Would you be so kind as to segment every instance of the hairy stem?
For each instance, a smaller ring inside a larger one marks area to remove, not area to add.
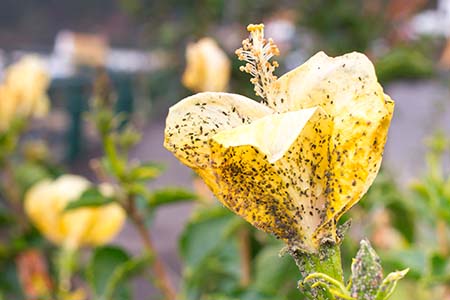
[[[317,253],[306,253],[296,249],[289,249],[289,253],[294,259],[301,273],[303,278],[305,278],[309,275],[315,273],[323,273],[340,282],[343,282],[343,272],[341,262],[340,248],[338,244],[324,244]],[[311,299],[323,300],[330,299],[327,291],[323,288],[318,286],[318,287],[313,288],[310,283],[305,283],[300,285],[304,293]]]

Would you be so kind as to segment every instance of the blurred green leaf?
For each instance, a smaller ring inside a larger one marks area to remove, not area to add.
[[[416,219],[416,215],[410,207],[403,202],[397,201],[399,202],[394,202],[390,203],[387,207],[389,211],[391,217],[391,221],[394,228],[398,230],[402,235],[409,243],[413,243],[415,238],[416,230],[415,225]],[[397,216],[403,216],[400,218]]]
[[[0,273],[0,295],[5,297],[5,299],[23,299],[22,287],[20,285],[17,275],[17,271],[15,263],[13,259],[9,259],[11,260],[6,260],[0,261],[0,270],[2,270]]]
[[[281,300],[299,300],[304,299],[297,288],[292,289],[292,288],[287,289],[289,290],[279,290],[278,293],[274,294],[273,293],[265,294],[257,290],[253,290],[251,286],[243,292],[239,297],[240,300],[274,300],[272,299]],[[295,287],[297,280],[295,280],[292,282]]]
[[[386,300],[390,298],[390,297],[393,293],[399,280],[401,279],[408,273],[409,269],[405,269],[405,270],[393,272],[387,275],[387,276],[383,281],[376,294],[374,299],[377,300]]]
[[[383,265],[388,271],[392,271],[409,268],[410,270],[407,276],[418,278],[424,276],[427,269],[427,258],[425,253],[418,249],[411,248],[413,249],[404,250],[390,251],[387,253],[383,253],[382,258]]]
[[[117,150],[117,146],[115,140],[115,135],[110,134],[103,137],[103,145],[107,160],[107,167],[113,174],[119,178],[123,177],[126,167],[126,159],[119,154]]]
[[[214,294],[207,295],[202,298],[204,300],[244,300],[241,298],[233,297],[222,294],[218,294],[214,293]]]
[[[30,162],[26,162],[18,165],[15,169],[14,172],[15,179],[21,188],[23,192],[24,192],[34,184],[43,179],[47,178],[52,177],[52,174],[45,168],[41,165],[36,163]]]
[[[300,278],[301,276],[293,260],[290,256],[286,256],[280,257],[279,252],[283,245],[280,242],[279,244],[266,247],[256,256],[254,264],[255,264],[254,271],[255,277],[253,285],[257,290],[262,291],[268,294],[279,295],[280,291],[287,292],[289,287],[296,290],[296,283]]]
[[[214,250],[197,265],[192,267],[186,267],[183,274],[184,278],[182,291],[186,298],[190,300],[195,300],[200,299],[207,295],[218,293],[222,293],[232,298],[241,287],[240,283],[241,273],[241,261],[239,253],[239,247],[237,238],[233,237],[225,241],[227,242]]]
[[[430,258],[430,277],[431,275],[433,281],[436,282],[438,281],[445,282],[445,281],[450,282],[450,259],[448,256],[444,256],[438,253],[433,253]]]
[[[13,223],[14,221],[14,215],[12,215],[10,209],[2,203],[0,201],[0,226],[5,226]]]
[[[153,259],[152,255],[148,254],[140,257],[134,257],[125,262],[116,268],[112,274],[110,279],[105,289],[104,299],[113,299],[113,295],[120,290],[120,284],[126,284],[128,280],[139,274],[143,272],[147,266],[151,263]]]
[[[239,248],[237,237],[234,233],[241,225],[243,221],[221,206],[215,206],[210,208],[197,211],[186,227],[180,239],[180,251],[185,263],[183,293],[187,300],[197,300],[208,294],[215,293],[222,293],[231,296],[234,291],[239,288],[240,271],[240,261]]]
[[[197,195],[194,193],[186,189],[177,187],[167,187],[165,188],[159,189],[152,191],[148,199],[148,204],[153,207],[185,201],[189,201],[197,199]]]
[[[125,127],[119,135],[119,139],[118,140],[120,147],[126,151],[127,151],[132,147],[136,145],[141,139],[142,137],[142,133],[129,124],[129,125]]]
[[[197,211],[186,227],[180,239],[180,246],[181,254],[185,260],[187,267],[196,266],[216,249],[221,246],[234,231],[242,221],[234,216],[232,213],[220,206],[216,206],[201,211]]]
[[[138,166],[134,168],[130,171],[128,176],[127,176],[129,181],[142,181],[151,180],[156,178],[163,172],[164,168],[165,167],[161,164],[149,162],[146,163]]]
[[[106,197],[100,193],[100,191],[96,188],[88,188],[80,197],[80,198],[74,201],[69,202],[65,208],[65,212],[66,211],[83,207],[96,207],[108,204],[114,202],[114,199],[110,197]]]
[[[375,66],[378,79],[382,82],[387,82],[395,79],[404,78],[423,78],[432,76],[434,72],[434,66],[432,60],[421,52],[414,46],[407,47],[398,47],[394,48],[384,56],[376,61]]]
[[[362,52],[366,51],[372,41],[380,37],[385,29],[386,23],[381,16],[382,10],[369,11],[365,10],[363,1],[337,1],[318,0],[314,1],[296,1],[301,14],[300,23],[317,36],[315,43],[315,50],[323,50],[332,55],[339,55],[353,51],[358,51]]]
[[[129,289],[126,282],[123,282],[124,277],[136,267],[140,267],[140,263],[133,262],[129,254],[119,247],[111,246],[106,246],[95,249],[86,270],[86,277],[90,285],[95,296],[94,298],[100,300],[111,300],[109,299],[126,300],[131,299]]]
[[[145,197],[143,198],[148,198],[150,194],[150,192],[148,188],[145,183],[141,182],[132,182],[130,183],[123,183],[123,187],[125,188],[127,194],[131,195],[140,196]]]
[[[368,212],[375,209],[379,209],[380,206],[384,206],[388,210],[393,227],[410,243],[413,243],[416,235],[416,228],[415,224],[417,220],[417,216],[415,207],[413,207],[414,201],[401,190],[395,180],[392,174],[384,170],[382,170],[376,178],[373,184],[359,204]],[[400,218],[397,216],[403,216]]]

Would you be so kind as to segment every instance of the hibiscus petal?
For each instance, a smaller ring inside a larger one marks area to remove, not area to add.
[[[392,116],[394,103],[383,91],[377,80],[373,65],[365,55],[358,53],[351,53],[340,57],[332,58],[321,52],[314,56],[303,65],[279,78],[277,85],[279,103],[283,105],[284,110],[295,110],[318,106],[322,107],[333,119],[334,125],[330,150],[331,154],[330,162],[332,167],[330,170],[328,220],[331,222],[337,219],[363,196],[374,179],[380,167],[384,146],[387,136],[389,124]]]
[[[267,116],[252,123],[218,133],[211,139],[212,153],[212,165],[216,184],[212,186],[214,193],[222,203],[256,227],[273,234],[290,244],[308,251],[316,251],[319,242],[313,238],[314,233],[326,218],[326,203],[325,199],[326,175],[328,168],[328,153],[332,122],[320,107]]]
[[[203,177],[209,185],[213,184],[212,178],[207,177],[211,174],[210,169],[210,151],[209,139],[214,135],[219,132],[249,123],[272,113],[271,109],[248,98],[236,94],[224,93],[207,92],[198,94],[186,98],[170,108],[166,123],[164,146],[170,151],[184,164],[192,168]]]
[[[84,237],[84,244],[92,245],[94,246],[98,245],[102,245],[110,241],[121,229],[126,219],[126,215],[124,209],[116,203],[112,203],[96,208],[90,210],[93,212],[91,223],[91,227]],[[98,222],[98,220],[110,220],[110,222]]]

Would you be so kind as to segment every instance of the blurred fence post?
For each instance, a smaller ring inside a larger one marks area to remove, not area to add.
[[[115,73],[111,75],[117,95],[117,101],[115,109],[117,113],[126,113],[126,119],[121,122],[120,126],[121,128],[127,123],[131,114],[133,110],[134,99],[133,88],[133,78],[132,74]]]
[[[70,118],[70,124],[66,135],[68,148],[67,151],[66,156],[69,161],[73,161],[80,152],[83,137],[82,130],[82,114],[87,108],[88,91],[89,81],[85,78],[79,76],[65,80],[65,86],[67,103],[66,103]]]

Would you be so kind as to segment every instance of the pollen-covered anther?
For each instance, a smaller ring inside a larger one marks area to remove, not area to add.
[[[256,25],[252,24],[247,27],[247,29],[250,33],[250,39],[245,39],[242,43],[242,48],[236,50],[236,54],[239,60],[247,62],[246,63],[245,67],[241,67],[240,70],[249,74],[253,77],[250,83],[254,84],[254,90],[256,94],[262,98],[264,103],[276,110],[276,104],[275,100],[276,90],[274,87],[274,83],[277,78],[273,73],[278,64],[276,61],[272,62],[268,61],[274,56],[279,55],[279,50],[272,39],[264,39],[264,25],[260,24]]]
[[[247,26],[247,30],[250,32],[254,32],[263,31],[264,27],[264,24],[250,24]]]

